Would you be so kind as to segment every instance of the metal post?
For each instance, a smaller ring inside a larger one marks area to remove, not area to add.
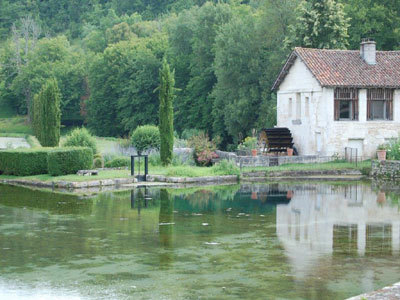
[[[358,158],[358,148],[356,148],[356,166],[357,168]]]
[[[146,154],[145,159],[145,168],[144,177],[144,181],[147,181],[148,169],[148,157]]]
[[[141,156],[139,154],[138,159],[139,164],[138,169],[138,175],[140,178],[140,169],[141,159],[140,161]]]
[[[131,155],[131,176],[134,176],[134,160],[135,160],[133,155],[132,157]]]

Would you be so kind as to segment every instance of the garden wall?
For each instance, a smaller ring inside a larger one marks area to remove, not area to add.
[[[321,157],[316,155],[300,156],[269,156],[263,155],[252,157],[254,156],[237,156],[234,152],[215,151],[220,159],[227,159],[235,162],[238,166],[243,167],[263,167],[274,166],[291,163],[295,164],[304,163],[316,163],[327,162],[333,159],[330,157]]]
[[[372,161],[372,165],[371,176],[378,179],[389,179],[387,180],[396,179],[400,179],[400,161]]]

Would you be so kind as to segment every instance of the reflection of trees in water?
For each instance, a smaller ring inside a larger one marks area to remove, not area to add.
[[[287,188],[279,189],[279,187],[268,188],[270,185],[234,185],[230,186],[208,187],[186,190],[182,191],[178,190],[173,191],[175,205],[175,209],[181,211],[192,211],[199,212],[203,211],[224,212],[228,209],[236,210],[240,212],[251,213],[266,213],[275,209],[276,204],[281,203],[286,203],[291,200],[288,197],[288,192]],[[262,186],[267,186],[267,188],[262,188]]]
[[[224,186],[213,186],[197,188],[192,188],[180,190],[179,189],[169,190],[170,194],[176,197],[176,199],[182,199],[192,207],[192,208],[205,209],[211,206],[217,201],[223,200],[224,201],[232,201],[237,193],[240,187],[239,185],[228,185]]]
[[[92,211],[93,199],[80,197],[76,195],[71,195],[46,191],[34,190],[27,188],[12,186],[0,186],[0,204],[8,206],[20,208],[25,207],[29,208],[47,210],[55,214],[90,214]]]
[[[173,235],[174,221],[173,202],[167,190],[162,188],[160,191],[160,202],[159,225],[159,237],[161,246],[165,249],[161,249],[160,258],[160,267],[166,267],[173,261],[172,254],[168,250],[172,249],[173,245]]]

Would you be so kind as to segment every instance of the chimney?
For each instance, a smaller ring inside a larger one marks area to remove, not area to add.
[[[375,65],[376,63],[376,44],[374,40],[373,39],[365,38],[363,38],[360,47],[360,53],[361,57],[367,64],[371,65]]]

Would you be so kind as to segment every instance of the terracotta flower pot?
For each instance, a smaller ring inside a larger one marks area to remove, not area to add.
[[[257,200],[258,199],[258,195],[257,192],[252,192],[251,197],[252,200]]]
[[[386,159],[386,150],[377,150],[377,156],[379,161],[385,161]]]
[[[386,196],[385,192],[380,192],[378,193],[377,202],[381,204],[382,204],[386,202]]]
[[[257,156],[257,149],[253,149],[251,150],[252,156]]]
[[[293,156],[293,149],[291,148],[287,148],[287,155],[289,156]]]

